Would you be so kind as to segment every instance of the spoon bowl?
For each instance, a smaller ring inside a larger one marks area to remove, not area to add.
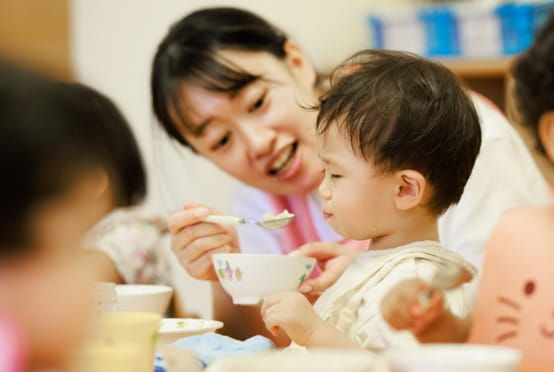
[[[215,215],[209,215],[203,220],[207,222],[222,224],[232,224],[236,225],[241,224],[256,224],[266,229],[273,230],[281,228],[287,225],[294,219],[294,215],[285,210],[285,211],[277,215],[265,214],[261,221],[257,221],[240,217],[235,216]]]

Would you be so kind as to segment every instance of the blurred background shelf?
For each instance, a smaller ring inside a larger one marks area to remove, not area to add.
[[[473,58],[441,58],[436,60],[442,63],[450,69],[472,89],[486,96],[498,106],[504,113],[506,109],[506,82],[510,67],[515,57],[510,55],[510,57],[488,58],[481,59]]]
[[[499,77],[504,78],[508,72],[514,57],[499,57],[501,58],[483,59],[453,58],[437,59],[442,63],[456,73],[460,78],[469,79]]]
[[[69,14],[70,10],[69,0],[50,0],[46,1],[26,0],[0,0],[0,57],[23,65],[62,80],[73,80],[73,71],[70,60]]]

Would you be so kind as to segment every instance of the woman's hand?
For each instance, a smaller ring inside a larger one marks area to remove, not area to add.
[[[445,310],[443,304],[443,294],[439,291],[434,291],[427,305],[420,304],[418,298],[419,294],[430,289],[429,284],[419,279],[411,279],[400,282],[389,291],[384,297],[381,304],[381,309],[383,317],[389,324],[393,328],[399,330],[409,330],[418,338],[427,332],[431,327],[439,318]]]
[[[221,225],[202,221],[209,214],[221,214],[217,211],[201,205],[187,202],[184,206],[184,210],[175,213],[168,218],[168,228],[172,236],[171,247],[181,264],[191,276],[198,279],[211,280],[218,280],[213,268],[211,256],[214,253],[220,253],[239,252],[238,238],[235,229],[228,225]]]
[[[283,330],[290,339],[300,345],[310,345],[310,340],[313,333],[319,323],[323,322],[320,317],[316,314],[308,300],[301,294],[297,292],[283,292],[265,298],[261,309],[262,317],[267,329],[276,337]]]
[[[338,243],[320,242],[312,242],[304,245],[291,253],[291,255],[298,255],[316,258],[318,266],[321,268],[322,272],[317,278],[310,278],[304,281],[299,288],[299,291],[310,297],[317,297],[326,289],[336,282],[336,281],[355,258],[356,252],[351,248]]]

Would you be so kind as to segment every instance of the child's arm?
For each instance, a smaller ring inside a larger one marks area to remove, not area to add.
[[[421,292],[431,289],[427,283],[419,279],[413,279],[400,282],[385,295],[381,304],[381,309],[383,317],[392,327],[398,330],[407,330],[413,333],[420,342],[463,342],[466,338],[471,318],[458,318],[445,308],[443,296],[440,291],[435,291],[426,306],[419,303],[418,297]]]
[[[362,348],[331,325],[322,320],[313,309],[309,301],[301,294],[297,292],[284,292],[265,298],[262,308],[262,314],[266,327],[272,334],[277,335],[281,330],[285,332],[291,340],[300,345],[308,347],[327,347],[350,348]]]

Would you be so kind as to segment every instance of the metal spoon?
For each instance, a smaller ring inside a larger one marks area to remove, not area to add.
[[[423,307],[427,307],[433,294],[437,291],[441,291],[455,288],[471,279],[471,274],[467,269],[457,264],[452,263],[444,266],[436,272],[432,279],[430,284],[431,288],[429,290],[423,291],[418,294],[418,301]]]
[[[281,228],[285,226],[291,222],[294,218],[293,214],[288,213],[285,215],[280,214],[276,216],[272,216],[264,217],[261,221],[257,221],[240,217],[235,216],[217,215],[209,215],[202,221],[221,224],[231,224],[235,225],[240,224],[248,224],[246,223],[256,224],[266,229],[272,230]]]

